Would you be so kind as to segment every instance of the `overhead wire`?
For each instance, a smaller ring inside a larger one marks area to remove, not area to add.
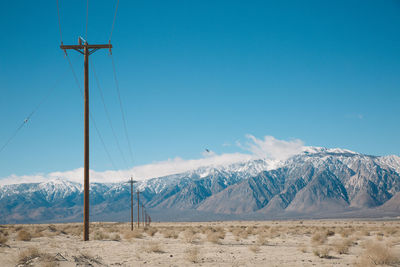
[[[103,139],[95,121],[94,117],[90,111],[89,114],[90,118],[93,122],[93,125],[99,138],[104,149],[114,169],[117,170],[116,166],[113,160],[112,159],[111,155],[108,150]],[[76,84],[80,91],[82,98],[82,100],[84,96],[83,91],[79,82],[79,80],[76,74],[73,66],[67,53],[66,56],[66,57],[68,61],[69,65],[74,77]]]
[[[112,25],[111,32],[109,38],[109,42],[111,43],[112,36],[114,29],[116,18],[117,13],[119,4],[119,0],[117,0],[116,8],[115,11]]]
[[[111,119],[108,109],[106,105],[104,97],[97,74],[95,70],[94,64],[90,61],[91,68],[93,72],[96,82],[98,90],[100,94],[101,98],[108,122],[112,131],[117,147],[125,164],[125,166],[128,166],[128,164],[125,157],[123,152],[121,148]]]
[[[63,42],[61,26],[61,20],[60,11],[59,4],[59,0],[55,1],[57,2],[57,7],[58,21],[59,27],[60,39],[62,45]]]
[[[45,95],[41,100],[38,105],[34,108],[24,120],[16,129],[13,133],[7,140],[0,149],[0,153],[3,151],[16,136],[18,133],[23,127],[25,125],[29,122],[31,118],[39,109],[42,105],[47,99],[55,89],[58,85],[61,79],[61,76],[56,82],[54,86],[51,87],[51,88]]]
[[[87,0],[87,4],[86,17],[86,31],[85,38],[87,42],[88,39],[88,22],[89,6],[89,0]]]
[[[133,155],[130,141],[128,133],[127,126],[126,122],[125,115],[122,102],[121,97],[118,79],[117,78],[115,63],[112,54],[110,54],[112,61],[113,72],[114,76],[114,80],[116,85],[116,89],[118,97],[122,118],[124,129],[125,135],[128,143],[128,147],[132,163],[134,161],[133,158],[134,158]]]
[[[121,111],[125,134],[128,144],[129,154],[133,163],[133,155],[127,129],[125,116],[123,108],[120,94],[119,85],[116,74],[116,70],[113,57],[111,53],[113,67],[114,79],[116,84],[116,88]],[[126,165],[128,165],[125,157],[123,154],[116,136],[114,128],[112,125],[108,110],[105,105],[104,97],[100,88],[97,76],[95,73],[95,78],[97,81],[98,86],[102,100],[112,131],[117,143],[118,148]],[[94,119],[93,115],[89,112],[90,117],[96,130],[96,132],[111,163],[115,169],[117,169],[106,146]],[[76,83],[79,89],[83,98],[83,92],[73,66],[67,53],[65,51],[65,54],[74,77]],[[61,43],[62,45],[63,41],[62,36],[61,19],[59,3],[59,0],[57,0],[57,8],[59,28]],[[109,43],[111,40],[115,25],[116,17],[118,10],[119,4],[119,0],[117,0],[116,8],[114,14],[113,22],[109,39]],[[89,1],[87,0],[86,17],[86,39],[87,41],[88,27]]]

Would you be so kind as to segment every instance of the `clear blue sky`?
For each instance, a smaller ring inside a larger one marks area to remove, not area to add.
[[[133,1],[121,0],[112,41],[113,50],[136,166],[179,156],[186,159],[199,157],[205,146],[218,153],[237,151],[237,147],[222,144],[233,144],[249,133],[260,138],[267,135],[286,140],[297,138],[309,145],[347,148],[359,152],[377,155],[400,154],[400,1],[233,1]],[[0,177],[74,169],[83,166],[83,102],[63,53],[58,47],[60,43],[56,5],[55,1],[3,1],[0,13],[1,44],[0,57],[0,146],[4,143],[16,128],[60,78],[61,83],[28,123],[0,155]],[[106,50],[97,52],[90,57],[98,73],[111,115],[126,156],[128,155],[112,72],[111,58]],[[88,35],[88,43],[108,43],[116,1],[90,1]],[[79,35],[85,36],[86,1],[61,0],[60,9],[64,44],[76,44]],[[91,109],[108,148],[118,168],[125,168],[108,125],[98,91],[91,72]],[[112,168],[96,134],[91,128],[91,168],[100,171]],[[75,52],[70,52],[70,57],[82,83],[83,57]]]

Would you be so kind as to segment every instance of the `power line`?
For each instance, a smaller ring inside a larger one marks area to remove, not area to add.
[[[59,4],[59,0],[55,1],[57,2],[57,6],[58,20],[59,27],[60,37],[61,44],[63,43],[61,26],[61,22],[60,11]]]
[[[111,155],[108,150],[102,137],[93,116],[91,112],[89,112],[90,119],[92,120],[97,134],[107,155],[112,165],[115,170],[117,169],[115,164],[113,160],[112,159]],[[66,56],[66,57],[68,61],[69,65],[74,77],[76,84],[80,91],[82,97],[83,99],[83,91],[80,85],[79,80],[75,72],[72,64],[68,55],[67,53]]]
[[[4,144],[0,149],[0,153],[2,152],[15,137],[18,133],[23,127],[24,125],[28,123],[30,119],[37,111],[55,89],[58,85],[61,79],[61,76],[56,82],[54,86],[49,90],[39,103],[29,114],[24,120],[17,128],[10,137]]]
[[[113,126],[111,118],[105,103],[104,97],[100,84],[98,77],[95,70],[94,65],[93,63],[90,63],[96,81],[97,87],[99,91],[103,105],[106,115],[108,121],[114,137],[117,147],[125,164],[126,168],[128,165],[128,164],[120,146],[116,133]]]
[[[86,35],[86,40],[88,40],[87,36],[88,32],[88,21],[89,7],[89,0],[87,0],[87,4],[86,17],[86,32],[85,37]]]
[[[116,91],[117,91],[120,108],[123,122],[125,135],[128,143],[128,147],[130,154],[131,160],[133,163],[133,155],[130,141],[127,128],[125,116],[122,103],[120,92],[119,85],[116,73],[116,69],[114,61],[112,54],[111,55],[112,63],[114,78],[116,86]]]
[[[110,35],[109,40],[110,43],[111,41],[111,40],[115,24],[116,18],[117,13],[119,4],[119,0],[117,0],[116,8],[115,11],[113,21]]]

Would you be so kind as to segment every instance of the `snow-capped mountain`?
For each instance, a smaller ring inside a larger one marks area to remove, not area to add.
[[[284,161],[276,161],[261,159],[221,166],[205,166],[188,172],[151,179],[134,184],[134,190],[141,191],[141,201],[161,219],[190,220],[200,214],[218,214],[223,219],[225,215],[231,218],[254,218],[295,217],[313,216],[320,217],[361,216],[398,216],[400,200],[400,156],[385,156],[381,157],[366,155],[343,149],[331,149],[316,147],[306,147],[303,152]],[[60,179],[39,183],[8,185],[0,186],[0,223],[59,221],[81,221],[83,200],[82,185]],[[92,220],[129,220],[130,185],[126,183],[91,183],[90,195]],[[166,216],[173,213],[173,218]]]

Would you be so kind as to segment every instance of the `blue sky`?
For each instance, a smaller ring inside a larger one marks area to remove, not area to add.
[[[206,147],[219,154],[244,152],[235,142],[245,142],[247,133],[259,138],[269,135],[281,140],[298,139],[310,146],[340,147],[373,155],[399,154],[400,74],[400,1],[131,1],[121,0],[112,40],[114,46],[113,53],[135,161],[124,165],[107,121],[92,72],[90,83],[91,110],[117,168],[121,169],[179,157],[186,159],[199,158]],[[58,81],[54,91],[15,138],[0,154],[0,177],[76,169],[83,165],[83,103],[67,61],[59,47],[60,42],[56,3],[55,1],[4,1],[0,16],[2,47],[0,51],[0,82],[1,86],[0,111],[0,146],[4,142]],[[115,128],[126,157],[128,152],[108,51],[97,51],[90,58],[97,72]],[[108,43],[116,1],[99,1],[89,0],[88,43]],[[63,44],[76,44],[78,36],[85,36],[86,1],[60,1]],[[97,171],[113,169],[93,127],[91,128],[91,168]],[[83,57],[75,52],[70,52],[70,58],[82,84]]]

